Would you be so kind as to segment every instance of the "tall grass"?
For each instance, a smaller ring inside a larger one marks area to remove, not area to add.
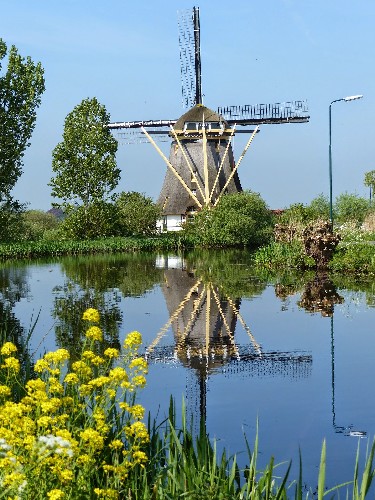
[[[283,500],[290,499],[301,500],[305,499],[342,498],[357,500],[363,500],[368,497],[375,473],[373,463],[375,441],[368,453],[363,475],[359,479],[359,449],[356,457],[353,479],[329,489],[326,488],[326,442],[323,442],[317,481],[317,490],[306,489],[303,479],[302,458],[300,453],[298,478],[294,481],[290,476],[292,463],[289,463],[286,472],[280,476],[279,467],[272,456],[266,467],[259,471],[258,466],[258,431],[256,434],[252,451],[245,436],[248,464],[242,471],[237,464],[236,455],[228,456],[225,450],[219,455],[217,448],[216,441],[212,442],[206,432],[205,425],[201,422],[199,434],[194,437],[187,427],[185,409],[183,405],[181,427],[177,429],[174,404],[171,400],[168,420],[159,426],[149,424],[150,443],[149,454],[150,460],[141,477],[138,476],[129,489],[129,500],[137,499],[150,500],[174,499],[178,498],[206,500],[218,499],[249,500]]]

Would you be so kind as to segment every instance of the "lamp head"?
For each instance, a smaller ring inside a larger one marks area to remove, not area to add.
[[[346,101],[350,101],[359,99],[363,98],[363,95],[355,95],[353,96],[349,96],[344,98],[343,100]]]

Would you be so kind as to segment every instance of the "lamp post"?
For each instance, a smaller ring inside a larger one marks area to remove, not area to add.
[[[353,95],[355,96],[350,96],[343,98],[337,99],[332,101],[329,106],[329,193],[330,213],[330,217],[331,227],[333,230],[333,214],[332,191],[332,143],[331,120],[331,108],[333,103],[341,101],[350,101],[359,99],[363,98],[363,95]]]

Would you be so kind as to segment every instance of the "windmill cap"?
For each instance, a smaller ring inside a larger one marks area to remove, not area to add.
[[[201,104],[197,104],[178,119],[174,127],[175,130],[183,130],[184,126],[186,122],[203,122],[203,118],[205,122],[223,122],[226,129],[230,127],[227,122],[218,112],[212,110]]]

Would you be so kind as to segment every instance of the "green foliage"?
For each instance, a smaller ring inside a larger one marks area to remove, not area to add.
[[[281,224],[288,224],[286,225],[295,224],[304,224],[311,220],[311,215],[309,210],[306,206],[301,203],[296,203],[291,205],[283,211],[283,213],[278,217],[277,222]]]
[[[370,274],[375,275],[375,245],[364,242],[363,243],[359,243],[343,245],[339,245],[338,249],[333,256],[333,258],[329,266],[331,270],[341,272],[364,274]]]
[[[23,219],[24,223],[24,233],[23,238],[31,241],[43,239],[46,232],[58,228],[59,222],[55,216],[49,213],[39,210],[28,210],[22,214]]]
[[[136,192],[122,192],[116,200],[115,204],[118,211],[119,221],[122,235],[150,235],[155,234],[157,230],[156,225],[161,216],[161,208],[153,202],[151,198],[143,194]]]
[[[116,166],[116,161],[115,157],[118,145],[107,126],[111,119],[104,106],[99,103],[96,98],[84,100],[67,115],[64,126],[63,141],[57,145],[53,151],[52,168],[56,176],[52,178],[49,185],[52,186],[52,195],[63,200],[67,204],[82,204],[86,207],[92,203],[96,203],[107,198],[109,194],[118,184],[120,177],[120,170]]]
[[[224,195],[216,207],[205,207],[196,215],[192,221],[186,223],[184,230],[185,234],[194,241],[196,245],[208,247],[241,246],[257,247],[269,241],[272,233],[272,226],[273,216],[266,204],[259,194],[249,191],[239,193]]]
[[[63,238],[69,240],[89,240],[118,235],[120,231],[119,227],[117,210],[113,204],[103,201],[98,201],[87,206],[82,206],[71,210],[69,214],[60,225],[59,229]]]
[[[24,224],[22,214],[24,210],[24,206],[17,202],[9,198],[1,203],[0,204],[0,242],[14,242],[22,240],[22,236],[24,233]]]
[[[364,185],[371,188],[372,192],[374,192],[375,184],[375,170],[371,170],[373,171],[366,172],[364,178]]]
[[[45,91],[43,69],[40,63],[35,64],[30,57],[24,58],[19,55],[15,46],[11,46],[8,55],[8,65],[5,74],[0,77],[0,202],[8,199],[12,190],[22,172],[22,158],[27,147],[35,125],[36,111],[41,101],[41,94]],[[7,46],[0,37],[0,72],[2,68],[1,60],[7,55]]]
[[[329,219],[330,215],[330,206],[328,197],[321,193],[311,201],[307,208],[309,215],[310,219]]]
[[[352,194],[345,192],[337,197],[335,201],[334,208],[334,219],[337,223],[341,224],[350,221],[354,221],[359,224],[363,222],[370,209],[368,200],[356,194]]]
[[[315,267],[315,263],[311,257],[306,256],[302,242],[296,240],[289,243],[272,242],[272,243],[257,250],[254,255],[254,261],[257,267],[276,270],[279,269],[291,268],[304,270],[307,269],[311,269]]]

